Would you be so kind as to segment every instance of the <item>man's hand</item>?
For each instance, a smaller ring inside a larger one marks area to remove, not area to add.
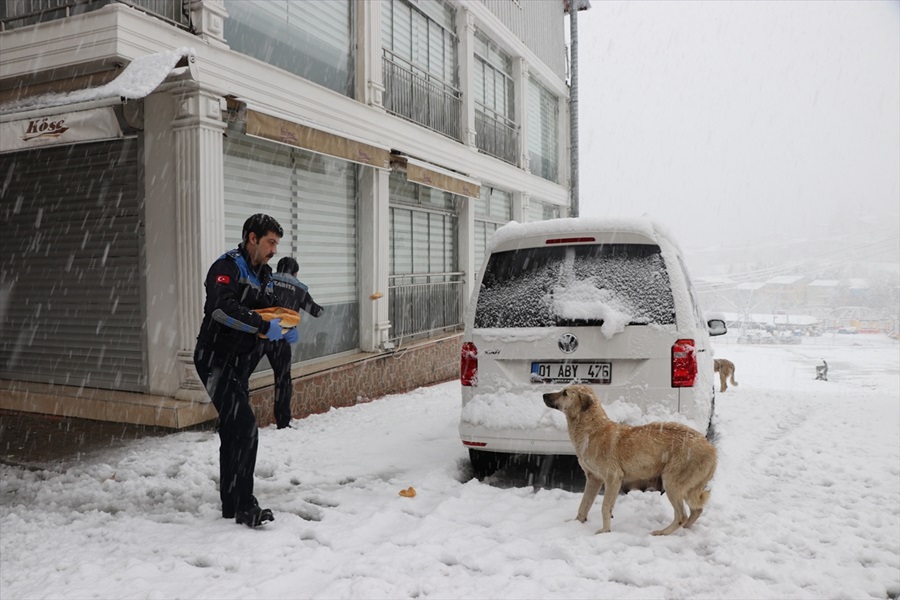
[[[281,324],[281,319],[277,318],[269,321],[269,328],[266,337],[271,341],[277,341],[283,339],[284,335],[282,331]]]
[[[296,343],[299,338],[299,334],[296,328],[291,328],[284,334],[283,338],[287,343],[292,344]]]

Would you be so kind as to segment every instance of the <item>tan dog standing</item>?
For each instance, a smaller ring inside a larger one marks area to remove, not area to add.
[[[734,387],[739,385],[734,378],[735,367],[734,363],[726,359],[714,359],[714,371],[720,374],[720,392],[725,392],[727,389],[727,381],[730,377],[730,382]]]
[[[622,486],[631,483],[661,480],[663,488],[675,511],[673,522],[664,529],[653,531],[653,535],[669,535],[681,527],[690,527],[698,519],[709,497],[709,491],[704,488],[714,475],[717,462],[716,449],[700,432],[678,423],[662,422],[638,426],[628,426],[609,419],[590,387],[583,385],[571,385],[559,392],[543,394],[546,406],[562,411],[566,416],[569,434],[580,465],[586,474],[586,486],[577,515],[577,520],[584,523],[601,487],[605,485],[602,507],[603,526],[597,533],[610,532],[612,510]],[[685,501],[690,509],[689,517],[685,511]]]

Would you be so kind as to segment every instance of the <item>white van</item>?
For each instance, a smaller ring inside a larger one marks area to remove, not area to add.
[[[707,433],[714,410],[713,360],[709,337],[727,332],[722,319],[705,320],[677,245],[654,223],[645,219],[611,220],[572,218],[502,226],[493,234],[466,316],[461,359],[462,408],[459,429],[462,442],[468,449],[476,475],[482,477],[499,456],[518,454],[574,454],[563,414],[545,407],[541,395],[575,382],[591,385],[611,418],[634,425],[660,420],[677,421]]]

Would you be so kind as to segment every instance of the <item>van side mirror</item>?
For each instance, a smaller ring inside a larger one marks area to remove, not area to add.
[[[721,319],[715,318],[707,321],[709,336],[718,336],[723,335],[727,333],[727,327],[725,321]]]

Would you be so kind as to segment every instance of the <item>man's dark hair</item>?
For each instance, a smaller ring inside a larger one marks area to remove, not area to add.
[[[297,261],[292,257],[284,257],[280,259],[277,265],[277,272],[282,273],[288,273],[294,275],[299,272],[299,265]]]
[[[268,215],[261,213],[257,213],[248,218],[243,225],[242,235],[242,239],[245,244],[248,242],[249,233],[253,233],[260,239],[270,232],[275,233],[278,237],[283,237],[283,230],[279,223],[275,219]]]

